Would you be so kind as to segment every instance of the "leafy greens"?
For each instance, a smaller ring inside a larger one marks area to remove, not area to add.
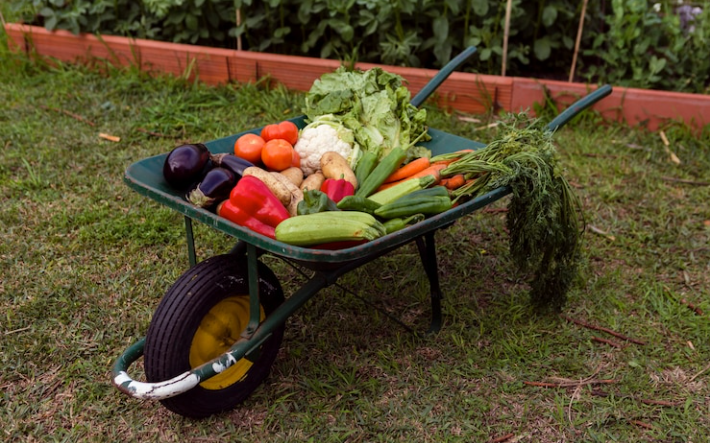
[[[426,110],[417,108],[410,103],[410,92],[403,84],[402,77],[377,67],[364,71],[349,71],[342,65],[335,72],[325,74],[315,81],[306,96],[306,104],[304,112],[309,121],[316,121],[320,116],[327,115],[340,122],[354,133],[355,141],[360,147],[363,153],[375,153],[380,160],[396,147],[408,149],[411,157],[424,155],[429,156],[429,151],[423,148],[412,148],[416,142],[429,140],[426,124]]]

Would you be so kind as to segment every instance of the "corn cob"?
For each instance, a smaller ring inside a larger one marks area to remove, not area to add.
[[[355,211],[329,211],[292,217],[281,222],[276,228],[275,236],[278,241],[297,246],[309,246],[324,243],[354,240],[373,240],[386,234],[385,226],[371,215],[363,212]]]

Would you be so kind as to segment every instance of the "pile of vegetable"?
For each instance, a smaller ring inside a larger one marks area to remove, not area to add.
[[[347,71],[342,68],[317,80],[306,97],[306,125],[299,129],[291,120],[268,125],[259,132],[245,133],[234,142],[234,154],[212,154],[201,144],[178,146],[167,156],[164,168],[165,181],[184,192],[187,200],[256,233],[295,246],[328,249],[347,248],[373,240],[451,209],[462,201],[503,186],[510,187],[512,194],[507,214],[511,255],[522,272],[533,271],[531,298],[538,307],[561,307],[577,271],[580,233],[579,203],[561,173],[550,132],[521,113],[509,126],[507,135],[478,150],[465,150],[432,157],[427,149],[415,144],[429,138],[425,124],[426,112],[411,105],[409,92],[402,84],[401,78],[377,68],[365,72]]]
[[[268,125],[259,132],[246,133],[236,140],[233,154],[213,155],[201,144],[179,146],[170,153],[165,161],[164,176],[171,185],[185,192],[187,201],[265,236],[294,245],[314,247],[339,248],[374,239],[431,215],[451,208],[452,200],[443,187],[436,193],[417,194],[438,182],[441,177],[428,176],[425,170],[429,165],[430,152],[415,143],[429,139],[426,124],[426,112],[410,104],[410,93],[400,76],[375,68],[365,71],[348,71],[343,67],[315,81],[306,98],[306,126],[299,129],[291,120]],[[431,170],[441,171],[443,164]]]
[[[268,132],[272,126],[289,127],[294,123],[286,121],[265,127],[261,134],[247,133],[235,140],[234,154],[211,154],[203,144],[179,146],[169,153],[164,164],[164,177],[170,185],[185,192],[185,198],[194,205],[212,211],[236,224],[260,234],[292,245],[331,249],[338,249],[370,241],[451,208],[453,202],[446,187],[436,186],[441,180],[440,172],[450,161],[432,165],[428,157],[419,157],[406,163],[407,151],[401,146],[391,149],[381,161],[374,161],[371,170],[357,177],[346,152],[323,149],[317,156],[318,164],[307,174],[296,148],[302,142],[307,126],[290,139],[272,139],[273,133]],[[267,150],[272,143],[287,147],[279,164]]]

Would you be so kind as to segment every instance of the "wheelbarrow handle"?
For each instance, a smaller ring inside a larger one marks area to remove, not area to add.
[[[583,97],[571,105],[557,116],[548,124],[547,129],[552,132],[553,132],[567,123],[577,115],[611,93],[613,88],[607,84],[601,86],[594,91]]]
[[[476,47],[470,46],[445,65],[412,99],[410,103],[416,107],[419,107],[450,75],[454,71],[466,61],[470,56],[476,52]]]

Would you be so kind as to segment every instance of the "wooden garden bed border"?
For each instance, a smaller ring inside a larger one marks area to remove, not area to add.
[[[76,35],[66,31],[48,31],[41,27],[10,23],[5,25],[9,45],[14,49],[67,62],[94,63],[98,60],[105,60],[117,66],[137,66],[146,71],[184,76],[214,85],[229,82],[254,82],[266,76],[290,89],[308,91],[316,78],[339,67],[340,61],[296,56],[288,56],[163,42],[112,36]],[[437,90],[433,99],[441,106],[471,114],[481,114],[501,110],[516,112],[533,109],[534,104],[544,102],[546,91],[557,106],[563,108],[594,89],[595,85],[519,77],[507,77],[460,72],[454,72]],[[592,107],[607,118],[624,122],[630,126],[644,125],[655,131],[668,122],[683,122],[696,130],[710,123],[710,95],[638,89],[615,86],[612,94]],[[413,94],[417,93],[438,70],[358,63],[356,67],[363,69],[379,66],[404,78]]]

